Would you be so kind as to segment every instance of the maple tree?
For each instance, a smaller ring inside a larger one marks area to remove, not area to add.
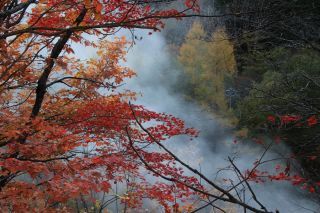
[[[245,179],[248,181],[253,181],[257,183],[261,183],[269,181],[287,181],[292,183],[292,185],[297,186],[304,190],[307,190],[311,193],[316,193],[320,188],[320,182],[313,179],[304,175],[299,174],[295,168],[292,168],[297,160],[297,159],[302,158],[306,158],[310,164],[318,158],[318,154],[316,153],[312,155],[304,153],[289,153],[278,158],[265,160],[263,159],[266,153],[271,147],[272,145],[281,143],[287,139],[277,135],[272,141],[266,148],[264,152],[261,157],[254,162],[254,166],[249,170],[245,171]],[[304,128],[313,128],[317,126],[319,118],[315,114],[309,117],[305,117],[297,115],[283,115],[279,116],[271,115],[267,115],[267,123],[270,129],[275,128],[278,130],[295,127]],[[272,162],[278,162],[273,170],[268,171],[258,168],[265,164],[269,163]],[[266,145],[266,143],[263,139],[259,138],[254,138],[253,141],[259,144]],[[283,164],[283,160],[287,161]]]
[[[0,204],[3,211],[14,212],[70,212],[72,207],[69,202],[75,199],[94,199],[93,193],[111,193],[128,208],[140,208],[146,198],[157,201],[166,211],[181,211],[192,208],[187,201],[195,196],[206,197],[236,204],[255,212],[268,212],[265,207],[260,210],[236,198],[234,194],[213,182],[201,173],[187,165],[165,147],[161,142],[177,135],[196,136],[197,131],[186,127],[181,120],[172,116],[147,110],[143,106],[131,105],[129,101],[134,99],[134,93],[127,91],[120,92],[116,89],[125,79],[135,75],[130,68],[119,65],[125,60],[125,49],[127,42],[123,37],[108,41],[104,38],[122,28],[129,29],[139,28],[157,30],[163,26],[163,19],[184,17],[184,12],[191,10],[198,11],[197,1],[193,0],[184,1],[186,9],[182,11],[152,7],[162,1],[145,0],[143,1],[119,0],[100,1],[96,0],[5,0],[0,2],[0,167]],[[96,48],[98,57],[83,62],[74,54],[72,42]],[[201,185],[198,178],[186,175],[177,163],[201,178],[217,192],[215,193]],[[127,187],[121,196],[111,190],[116,183],[121,183]],[[149,181],[146,177],[147,173],[157,177],[157,181]],[[101,210],[107,206],[109,202],[100,204]],[[96,38],[93,42],[90,36]]]

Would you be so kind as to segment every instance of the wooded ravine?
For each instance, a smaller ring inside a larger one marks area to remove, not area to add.
[[[112,212],[190,212],[267,213],[320,212],[320,1],[316,0],[62,0],[1,0],[0,5],[0,212],[70,212],[89,213]]]

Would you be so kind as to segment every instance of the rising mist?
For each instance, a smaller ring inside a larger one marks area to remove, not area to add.
[[[159,33],[149,36],[145,33],[140,31],[136,34],[144,39],[137,41],[136,45],[129,49],[126,65],[133,69],[137,72],[137,76],[127,82],[124,88],[132,90],[140,94],[135,104],[140,104],[151,110],[168,113],[178,117],[184,120],[188,126],[196,128],[201,131],[199,137],[191,141],[185,138],[177,138],[166,143],[166,145],[182,159],[216,181],[220,181],[224,178],[236,178],[234,174],[229,171],[217,172],[229,165],[227,157],[235,157],[237,166],[243,171],[252,168],[254,161],[262,155],[264,148],[251,142],[233,143],[234,136],[220,126],[215,120],[213,116],[206,112],[196,104],[186,100],[181,93],[172,91],[172,87],[176,84],[179,84],[179,76],[182,71],[175,64],[167,50],[165,38]],[[279,182],[268,182],[260,184],[255,184],[253,187],[259,200],[270,210],[274,211],[277,209],[281,212],[318,212],[316,202],[309,198],[307,194],[289,183]],[[291,151],[282,144],[274,147],[268,152],[264,159],[272,159],[287,154]],[[274,163],[269,163],[264,169],[274,168]],[[242,213],[242,208],[237,210]]]

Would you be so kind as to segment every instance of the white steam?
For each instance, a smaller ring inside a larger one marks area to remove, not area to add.
[[[133,69],[137,72],[137,76],[129,80],[124,87],[142,94],[135,103],[143,105],[148,109],[158,112],[163,112],[171,114],[184,120],[189,127],[194,127],[200,130],[200,136],[192,141],[188,141],[184,138],[178,138],[165,144],[182,159],[194,167],[201,170],[204,174],[214,179],[229,178],[235,176],[229,172],[220,173],[217,175],[218,170],[225,167],[230,163],[226,160],[228,156],[232,157],[237,156],[235,163],[243,172],[243,170],[252,168],[253,162],[261,156],[263,149],[251,143],[243,144],[234,144],[232,141],[233,136],[225,134],[215,121],[207,114],[200,109],[196,104],[185,101],[179,94],[173,94],[170,89],[173,84],[179,84],[178,71],[174,64],[170,54],[167,53],[165,40],[161,34],[157,33],[149,37],[144,31],[139,31],[139,36],[142,35],[143,39],[130,49],[128,53],[126,65]],[[263,184],[257,184],[253,186],[258,199],[270,210],[274,211],[277,209],[282,213],[287,213],[320,212],[318,208],[308,193],[302,191],[288,183],[282,182],[278,183],[274,182],[268,182]],[[271,159],[278,156],[275,152],[271,150],[264,159]],[[289,151],[282,145],[275,148],[278,150],[287,150],[281,152],[287,152]],[[249,201],[253,206],[255,202]],[[238,210],[243,213],[243,208]]]

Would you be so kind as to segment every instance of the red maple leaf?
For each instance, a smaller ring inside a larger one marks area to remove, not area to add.
[[[312,126],[316,125],[318,122],[318,121],[315,115],[312,116],[307,119],[307,125],[311,127]]]

